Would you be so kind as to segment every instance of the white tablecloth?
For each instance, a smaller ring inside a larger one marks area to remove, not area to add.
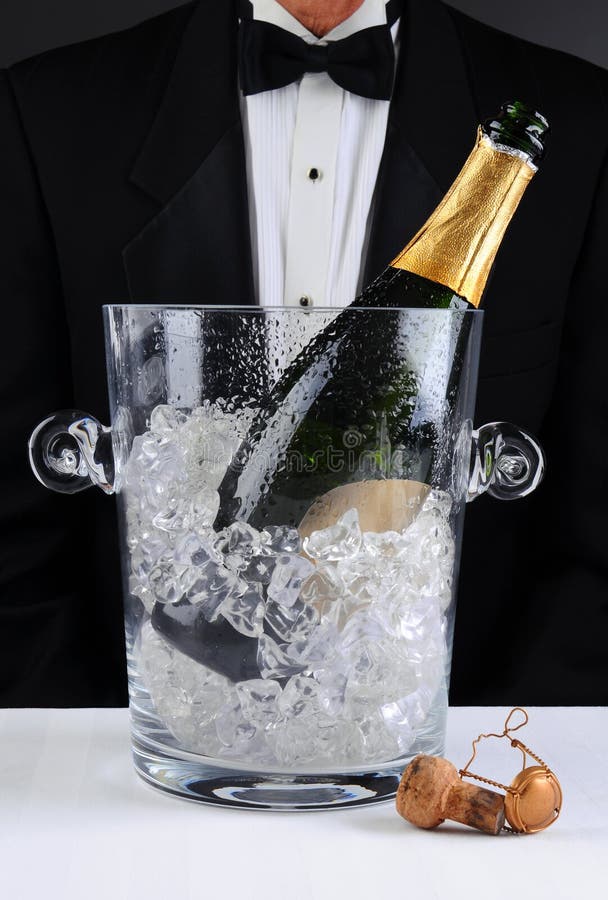
[[[310,813],[262,812],[224,809],[175,799],[146,786],[132,771],[127,710],[0,710],[0,896],[5,900],[77,900],[135,900],[139,898],[233,900],[378,900],[462,900],[528,900],[587,900],[605,896],[608,872],[608,710],[595,708],[529,708],[530,724],[517,735],[551,765],[561,782],[564,795],[562,816],[549,830],[535,835],[490,837],[448,822],[432,832],[417,830],[400,819],[391,802],[360,809]],[[471,741],[480,731],[501,731],[507,710],[496,708],[459,708],[450,710],[446,756],[460,767],[468,759]],[[506,745],[487,742],[473,770],[491,776],[517,773],[522,757]]]

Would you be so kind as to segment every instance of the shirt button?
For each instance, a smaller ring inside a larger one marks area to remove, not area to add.
[[[315,167],[310,167],[307,173],[308,178],[314,183],[320,180],[322,176],[321,170]]]
[[[302,295],[299,299],[299,304],[300,306],[305,308],[311,306],[312,306],[312,300],[309,296],[305,295]]]

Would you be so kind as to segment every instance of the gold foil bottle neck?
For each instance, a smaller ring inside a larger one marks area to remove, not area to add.
[[[536,169],[523,154],[508,148],[499,148],[479,129],[476,144],[460,173],[441,203],[425,224],[391,264],[395,268],[405,269],[449,288],[466,299],[475,307],[479,307],[495,257],[509,223]]]

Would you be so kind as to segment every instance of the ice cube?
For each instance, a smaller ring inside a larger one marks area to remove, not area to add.
[[[221,564],[216,564],[212,562],[203,570],[205,575],[209,580],[209,586],[212,591],[224,592],[242,592],[247,589],[247,584],[233,572]]]
[[[207,621],[212,622],[216,620],[224,605],[229,599],[246,591],[247,585],[234,574],[223,566],[210,560],[207,564],[202,567],[191,570],[195,575],[195,579],[189,586],[187,597],[191,604],[201,609]]]
[[[335,568],[317,566],[315,570],[309,577],[303,585],[299,596],[302,601],[321,609],[324,603],[335,601],[339,595],[343,587],[336,575]]]
[[[447,522],[451,513],[454,503],[452,496],[448,492],[433,488],[427,495],[420,511],[424,513],[433,510],[437,511],[440,518]]]
[[[173,557],[176,562],[184,565],[191,566],[201,569],[210,562],[219,562],[219,557],[215,553],[211,544],[207,542],[198,534],[194,532],[190,532],[177,541],[173,554]]]
[[[361,641],[350,647],[347,657],[348,669],[347,701],[355,697],[369,700],[372,705],[378,705],[403,693],[404,687],[402,683],[407,664],[402,665],[394,653],[391,643],[378,644],[371,641]]]
[[[447,494],[443,496],[438,492],[431,492],[425,501],[420,512],[404,533],[409,555],[430,575],[435,567],[439,565],[443,574],[448,574],[452,571],[455,548],[453,535],[448,516],[451,500]]]
[[[265,616],[267,622],[281,639],[291,642],[308,636],[319,620],[319,614],[314,607],[299,600],[289,607],[282,606],[271,598],[267,603]]]
[[[350,652],[351,648],[360,643],[372,641],[380,646],[388,635],[382,618],[365,610],[359,610],[351,616],[341,632],[339,639],[340,650]]]
[[[383,577],[385,573],[381,560],[355,557],[353,559],[340,561],[336,567],[336,579],[340,585],[340,593],[342,597],[347,617],[359,607],[363,607],[377,600],[386,601],[386,590]]]
[[[181,534],[187,531],[191,526],[191,520],[186,503],[177,503],[175,507],[158,512],[153,518],[153,523],[156,528],[171,534]]]
[[[343,670],[339,667],[330,667],[326,668],[315,668],[315,678],[318,684],[318,690],[317,694],[320,705],[325,714],[331,718],[336,718],[341,715],[344,708],[346,694],[347,678]]]
[[[176,509],[179,503],[180,483],[183,477],[183,459],[176,451],[176,455],[158,459],[149,465],[145,473],[140,476],[140,488],[144,503],[149,511],[150,515],[154,515],[154,509],[167,515]]]
[[[303,719],[320,711],[321,707],[319,696],[319,685],[313,677],[309,676],[296,675],[289,679],[280,697],[278,705],[282,715],[289,719],[297,717]]]
[[[371,532],[367,532],[362,535],[362,546],[365,551],[375,557],[380,557],[399,558],[407,551],[408,543],[403,533],[394,531],[387,531],[381,533]]]
[[[354,556],[360,548],[362,539],[357,510],[353,508],[344,513],[335,525],[325,529],[314,532],[304,540],[303,547],[308,556],[316,560],[339,560]]]
[[[251,557],[246,567],[242,570],[241,574],[244,580],[248,582],[254,582],[267,585],[270,581],[276,564],[276,557],[269,555],[256,555]]]
[[[227,552],[236,552],[243,556],[250,556],[255,552],[259,550],[262,542],[260,533],[251,526],[246,523],[237,521],[228,526],[224,532],[227,548]]]
[[[250,585],[242,592],[233,592],[222,602],[221,613],[226,620],[230,622],[235,629],[248,637],[258,637],[262,635],[265,610],[262,594],[258,585]]]
[[[399,624],[400,628],[400,634],[404,639],[408,648],[408,659],[421,659],[429,649],[435,650],[442,647],[444,643],[442,628],[442,617],[437,605],[429,602],[426,598],[416,598],[413,603],[409,603],[402,608]]]
[[[314,565],[308,560],[299,556],[282,555],[277,558],[276,564],[268,588],[268,597],[284,607],[292,606],[296,602],[305,581],[314,571]]]
[[[181,427],[187,420],[187,418],[184,413],[172,406],[160,404],[153,409],[150,416],[150,431],[162,436],[167,435],[171,435]]]
[[[255,738],[257,729],[251,722],[247,721],[243,715],[241,705],[238,699],[231,699],[222,706],[217,713],[215,720],[216,731],[220,742],[226,748],[236,748],[244,752],[247,745]]]
[[[393,759],[410,746],[414,739],[415,735],[411,734],[411,740],[407,747],[401,747],[393,734],[388,731],[381,716],[375,713],[358,721],[356,726],[361,743],[358,751],[362,759],[368,762],[381,762]],[[408,740],[404,732],[400,732],[404,742]]]
[[[235,522],[219,533],[214,545],[217,552],[222,554],[226,565],[235,572],[247,569],[254,554],[260,551],[262,545],[260,533],[246,523],[240,522]]]
[[[154,596],[148,587],[133,575],[130,575],[128,581],[130,594],[139,598],[147,612],[151,613],[156,601]]]
[[[150,573],[148,581],[149,587],[158,603],[177,603],[184,595],[185,591],[180,581],[179,574],[170,558],[162,557],[156,564]]]
[[[192,527],[198,531],[207,531],[212,525],[217,515],[220,502],[219,493],[209,486],[204,486],[191,496],[189,504],[189,516]]]
[[[315,717],[315,728],[312,732],[316,755],[319,760],[342,760],[351,754],[350,748],[352,739],[353,727],[348,720],[336,720],[321,713]]]
[[[208,622],[215,622],[218,618],[222,609],[222,605],[229,594],[219,591],[214,591],[210,590],[208,580],[204,578],[197,580],[186,595],[186,598],[192,606],[201,611],[203,615]]]
[[[315,627],[307,637],[292,642],[289,646],[289,653],[291,657],[299,662],[308,669],[314,670],[318,667],[324,667],[336,657],[338,642],[338,630],[333,624],[323,623]]]
[[[300,673],[306,666],[287,655],[286,649],[290,649],[288,644],[282,647],[268,635],[263,634],[259,639],[257,659],[259,670],[263,678],[284,678]]]
[[[318,752],[315,739],[316,723],[314,719],[297,717],[285,720],[274,732],[268,732],[268,738],[272,743],[272,747],[278,761],[282,766],[293,767],[313,762],[318,757]]]
[[[131,554],[131,571],[140,580],[145,581],[161,556],[165,555],[168,545],[165,539],[153,538],[140,533],[138,542]]]
[[[423,721],[428,710],[422,710],[420,702],[414,693],[397,701],[382,705],[380,709],[386,728],[395,740],[401,753],[408,751],[416,739],[416,730]]]
[[[282,691],[281,687],[277,682],[266,679],[255,679],[238,683],[236,689],[244,718],[249,722],[260,728],[265,729],[276,722],[280,718],[279,701]]]
[[[261,533],[268,552],[280,555],[287,553],[299,553],[301,549],[301,541],[299,533],[295,528],[287,526],[269,526]]]

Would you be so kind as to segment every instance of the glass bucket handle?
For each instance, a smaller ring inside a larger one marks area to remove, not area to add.
[[[36,477],[45,487],[58,492],[72,494],[96,485],[109,495],[115,492],[115,470],[112,433],[112,429],[103,425],[95,418],[77,410],[64,410],[49,416],[36,427],[28,442],[30,463]]]
[[[68,410],[58,412],[48,417],[36,427],[29,441],[30,464],[38,480],[46,487],[58,492],[72,494],[96,484],[107,494],[113,494],[117,488],[115,459],[124,457],[124,433],[130,430],[124,426],[115,429],[115,434],[95,418],[80,411]],[[493,422],[471,432],[471,456],[467,500],[472,500],[486,492],[495,498],[509,500],[526,496],[536,488],[542,479],[545,467],[544,454],[539,444],[530,434],[508,423]]]
[[[540,484],[544,475],[545,467],[545,457],[541,447],[534,437],[525,431],[509,423],[501,422],[487,423],[471,433],[471,461],[467,500],[471,501],[485,492],[500,500],[512,500],[527,496]]]

